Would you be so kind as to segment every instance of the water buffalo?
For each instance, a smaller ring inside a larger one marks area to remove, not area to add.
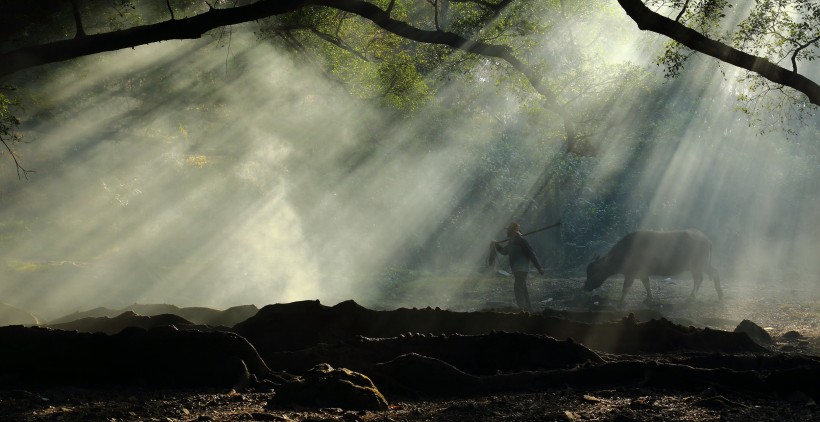
[[[596,258],[587,268],[587,277],[583,290],[590,291],[602,285],[607,278],[616,274],[623,274],[625,278],[620,302],[622,305],[626,293],[636,278],[640,278],[647,292],[646,302],[652,300],[649,275],[671,276],[686,271],[692,272],[694,284],[690,299],[694,297],[703,280],[703,272],[707,273],[714,284],[720,301],[723,295],[717,270],[711,264],[712,243],[706,235],[697,230],[665,231],[638,230],[627,235],[618,241],[605,256]]]

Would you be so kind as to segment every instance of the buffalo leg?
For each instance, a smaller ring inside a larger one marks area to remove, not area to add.
[[[645,276],[641,278],[642,284],[643,284],[646,291],[646,298],[644,302],[648,303],[652,301],[653,299],[650,286],[650,280],[648,276]]]
[[[690,299],[694,299],[697,292],[698,291],[703,280],[703,274],[701,271],[697,271],[693,270],[692,273],[694,284],[693,290],[692,291],[690,295]]]
[[[709,277],[713,282],[718,295],[718,299],[721,300],[723,299],[723,291],[720,284],[720,279],[718,271],[713,267],[707,267],[707,273]]]
[[[632,285],[634,281],[634,277],[630,276],[625,276],[625,278],[622,291],[622,295],[619,304],[622,305],[624,304],[626,294],[629,289]]]

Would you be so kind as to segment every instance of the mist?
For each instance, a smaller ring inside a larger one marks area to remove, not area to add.
[[[816,288],[820,269],[820,189],[817,154],[820,123],[815,115],[790,135],[778,130],[760,134],[760,126],[735,109],[737,94],[745,88],[733,82],[733,69],[720,69],[707,59],[694,59],[681,79],[664,82],[645,48],[646,36],[633,27],[599,63],[618,70],[606,96],[590,96],[576,111],[596,116],[599,128],[590,137],[598,154],[571,158],[562,153],[560,122],[533,116],[524,100],[489,79],[469,82],[456,80],[440,88],[427,108],[409,116],[352,95],[320,70],[237,29],[227,47],[210,39],[162,43],[87,58],[18,76],[22,94],[29,98],[20,132],[31,142],[18,150],[25,167],[37,171],[21,182],[7,161],[0,175],[2,258],[7,267],[0,288],[3,301],[48,317],[101,306],[119,308],[135,302],[220,307],[314,299],[330,304],[349,299],[377,308],[393,283],[424,274],[483,276],[487,245],[511,219],[522,221],[527,229],[562,220],[561,231],[532,241],[552,273],[581,277],[587,262],[632,229],[698,228],[714,240],[714,261],[729,286],[775,283],[788,288]],[[425,292],[407,305],[459,307],[436,292]],[[552,70],[569,78],[576,71],[569,56]],[[560,175],[560,189],[543,189],[548,174]],[[562,47],[546,44],[540,54],[551,57]],[[584,54],[598,54],[603,46],[590,42]],[[624,76],[641,74],[642,89]],[[595,29],[603,22],[591,19],[582,24]]]
[[[614,189],[623,200],[622,207],[633,212],[627,223],[650,229],[697,228],[708,234],[714,242],[714,261],[728,277],[728,284],[738,286],[738,294],[755,294],[752,285],[759,283],[783,286],[783,290],[806,289],[817,292],[819,268],[815,259],[817,255],[820,187],[818,183],[818,132],[820,121],[815,114],[803,122],[777,121],[787,113],[776,108],[759,115],[748,116],[738,110],[737,95],[748,88],[734,81],[742,74],[737,69],[720,69],[708,59],[698,58],[689,65],[687,74],[667,86],[669,98],[661,105],[660,118],[648,134],[651,144],[642,139],[620,136],[618,126],[609,135],[614,141],[604,147],[606,159],[596,165],[591,179],[598,182],[614,178],[618,180]],[[701,97],[697,103],[681,101],[682,93],[694,93]],[[642,113],[631,104],[624,104],[623,108],[630,109],[640,118]],[[778,130],[768,126],[782,124]]]
[[[251,33],[236,33],[228,51],[209,40],[197,43],[168,43],[92,58],[56,71],[58,77],[29,84],[33,98],[45,98],[30,111],[21,132],[34,141],[20,156],[33,171],[28,180],[18,181],[10,168],[4,166],[3,193],[10,244],[3,256],[11,271],[2,293],[8,302],[49,315],[97,306],[121,307],[135,302],[221,307],[314,299],[332,303],[351,298],[367,302],[379,295],[372,284],[411,245],[421,246],[451,210],[452,203],[467,182],[470,163],[452,166],[459,146],[426,146],[423,140],[424,122],[402,121],[364,101],[352,97],[314,68],[301,67],[285,54],[256,42]],[[121,84],[150,80],[151,71],[169,74],[162,87],[142,86],[136,95]],[[456,134],[466,133],[459,126],[471,123],[455,121],[447,126]],[[488,140],[473,137],[469,141],[475,149]]]

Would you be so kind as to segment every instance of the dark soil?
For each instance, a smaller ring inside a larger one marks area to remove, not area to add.
[[[587,390],[558,389],[532,393],[502,394],[458,399],[398,400],[391,402],[389,409],[378,411],[345,410],[338,408],[269,408],[267,404],[273,393],[121,390],[115,392],[96,390],[72,389],[47,390],[35,392],[9,391],[0,395],[0,420],[5,421],[305,421],[455,421],[463,420],[560,421],[800,421],[819,420],[817,409],[783,399],[745,396],[707,390],[699,394],[683,394],[673,391],[636,388]]]
[[[653,303],[644,304],[642,285],[632,289],[624,308],[615,307],[621,284],[610,282],[593,294],[579,293],[577,281],[531,279],[531,292],[537,313],[517,313],[511,306],[511,282],[498,276],[475,279],[451,279],[442,291],[442,280],[422,280],[394,291],[382,302],[384,311],[374,311],[349,302],[330,307],[312,301],[270,306],[233,328],[253,345],[270,370],[229,333],[183,331],[131,328],[124,334],[90,336],[34,333],[42,342],[54,338],[73,346],[47,346],[27,360],[25,345],[3,345],[7,378],[0,377],[0,420],[19,421],[194,421],[272,420],[277,421],[557,420],[562,421],[751,421],[820,420],[816,402],[820,397],[819,297],[813,291],[779,292],[776,285],[757,286],[752,296],[739,286],[728,285],[723,303],[705,285],[696,301],[685,301],[692,281],[659,282]],[[349,368],[369,376],[387,400],[387,409],[367,410],[331,405],[320,397],[311,404],[279,403],[276,394],[318,362]],[[133,381],[133,366],[108,357],[105,365],[131,375],[126,380],[109,375],[96,359],[65,359],[73,347],[87,355],[84,338],[94,338],[94,347],[106,347],[106,353],[126,357],[139,368],[143,385]],[[744,320],[750,321],[772,340],[766,345],[734,330]],[[72,362],[75,368],[61,372],[64,378],[48,380],[48,371],[37,371],[34,367],[60,368],[60,362]],[[226,385],[235,373],[212,367],[227,364],[232,371],[239,361],[244,382]],[[0,341],[26,342],[19,336],[32,334],[18,329]],[[103,377],[82,382],[73,374],[89,372]],[[168,366],[182,357],[189,356],[185,368]],[[25,383],[27,373],[37,373],[37,382]],[[147,363],[140,359],[147,349],[154,360]],[[400,305],[424,308],[391,311]],[[94,332],[93,321],[86,319],[83,326]],[[158,367],[162,377],[151,374]],[[195,385],[180,388],[188,380]]]

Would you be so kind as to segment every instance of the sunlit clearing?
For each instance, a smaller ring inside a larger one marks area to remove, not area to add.
[[[760,136],[744,115],[734,110],[736,93],[745,87],[732,83],[734,69],[718,70],[711,59],[693,59],[680,79],[663,84],[654,60],[662,41],[640,32],[615,6],[580,13],[577,23],[551,17],[553,31],[574,23],[571,39],[546,36],[526,59],[539,69],[578,129],[579,154],[568,152],[563,123],[523,81],[498,82],[510,68],[481,59],[470,80],[442,77],[434,97],[411,117],[371,99],[356,98],[314,62],[285,53],[236,28],[228,50],[211,41],[169,42],[90,57],[17,76],[31,103],[23,116],[22,135],[35,142],[18,148],[24,164],[37,172],[21,183],[7,162],[2,168],[3,238],[7,279],[0,287],[4,302],[50,317],[97,306],[122,307],[135,302],[217,307],[319,299],[328,305],[351,298],[367,306],[435,306],[470,310],[459,293],[477,288],[476,279],[488,276],[484,260],[489,240],[503,238],[503,228],[513,218],[530,230],[561,220],[562,228],[531,238],[551,276],[581,277],[588,261],[631,230],[698,228],[714,241],[713,261],[733,295],[741,294],[744,282],[783,283],[795,289],[817,282],[820,209],[815,121],[788,140],[780,132]]]

